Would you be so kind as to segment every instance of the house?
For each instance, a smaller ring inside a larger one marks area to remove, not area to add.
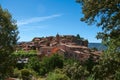
[[[23,50],[27,51],[32,50],[36,50],[38,55],[42,57],[45,56],[50,56],[54,53],[58,53],[63,55],[68,58],[73,58],[79,60],[84,60],[88,59],[91,52],[89,48],[88,47],[88,41],[84,39],[78,39],[76,36],[72,35],[61,35],[57,34],[54,38],[54,36],[44,37],[40,38],[42,37],[37,37],[33,38],[33,40],[29,42],[23,42],[19,43],[16,49],[19,50]],[[96,57],[100,55],[97,55],[97,52],[93,52],[93,55]]]

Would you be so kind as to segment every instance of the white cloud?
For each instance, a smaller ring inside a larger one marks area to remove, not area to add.
[[[36,26],[31,26],[29,25],[30,28],[27,27],[29,26],[23,27],[19,27],[19,30],[22,32],[30,31],[31,32],[39,30],[39,31],[42,30],[47,29],[47,25],[40,26],[34,25]]]
[[[32,23],[40,22],[43,21],[54,18],[59,17],[62,15],[60,14],[55,14],[53,15],[41,17],[34,17],[29,19],[18,21],[17,24],[19,26],[26,25]]]

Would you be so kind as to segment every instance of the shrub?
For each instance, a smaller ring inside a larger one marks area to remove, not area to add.
[[[16,67],[16,69],[14,69],[13,77],[16,78],[20,78],[21,74],[20,69],[19,71]]]
[[[120,68],[117,72],[116,70],[115,76],[115,80],[120,80]]]
[[[72,80],[86,80],[87,76],[88,78],[89,73],[86,68],[80,65],[80,64],[75,63],[72,65],[67,65],[64,67],[64,71],[67,76]]]
[[[26,67],[32,69],[36,72],[39,73],[40,65],[41,67],[40,60],[37,58],[39,57],[32,57],[28,60],[28,64],[27,62]]]
[[[66,76],[62,71],[61,73],[60,69],[55,69],[54,72],[50,72],[48,75],[46,80],[70,80],[68,76]]]
[[[40,70],[40,74],[43,75],[44,75],[49,72],[54,70],[56,68],[62,68],[63,66],[63,59],[60,55],[56,54],[52,55],[51,57],[47,57],[43,58],[42,63],[41,61],[41,66],[39,70]]]
[[[95,80],[93,73],[92,75],[91,75],[86,79],[89,80]]]
[[[22,69],[21,72],[21,76],[23,80],[31,80],[31,74],[29,70],[27,69]]]

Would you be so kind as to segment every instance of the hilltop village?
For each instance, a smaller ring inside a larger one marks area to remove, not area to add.
[[[46,56],[50,56],[56,53],[57,53],[66,57],[67,58],[73,58],[77,60],[83,61],[87,59],[92,55],[96,61],[97,57],[98,59],[101,53],[100,51],[93,51],[88,48],[88,40],[86,40],[82,38],[78,37],[80,36],[68,35],[61,35],[57,34],[56,36],[42,37],[37,37],[33,38],[33,40],[29,42],[20,42],[18,45],[16,50],[25,50],[23,51],[35,50],[37,51],[37,55],[41,57]]]

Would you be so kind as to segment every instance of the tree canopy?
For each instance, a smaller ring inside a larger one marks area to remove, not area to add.
[[[81,21],[83,21],[89,24],[97,23],[96,24],[98,25],[96,26],[102,27],[103,32],[99,32],[98,36],[97,37],[97,38],[101,38],[104,41],[108,42],[112,39],[116,40],[114,42],[114,43],[119,42],[120,38],[120,35],[117,34],[120,34],[120,17],[119,19],[120,15],[120,0],[77,0],[78,4],[79,2],[82,8],[82,11],[84,15],[81,19]]]
[[[82,7],[82,11],[84,16],[81,19],[81,21],[83,21],[89,24],[96,24],[97,26],[102,28],[102,32],[99,32],[97,36],[97,38],[99,38],[103,40],[103,41],[107,46],[107,50],[103,53],[98,62],[98,65],[94,66],[93,70],[95,79],[98,80],[119,80],[120,78],[120,68],[119,70],[120,64],[120,0],[77,0],[78,4],[79,2],[81,7]]]
[[[8,10],[1,9],[3,8],[0,6],[0,79],[3,79],[10,74],[7,73],[11,73],[12,64],[11,60],[12,61],[11,55],[15,49],[15,45],[16,45],[18,39],[17,34],[18,36],[17,24],[16,26],[15,20],[12,19],[12,17],[8,11]]]

